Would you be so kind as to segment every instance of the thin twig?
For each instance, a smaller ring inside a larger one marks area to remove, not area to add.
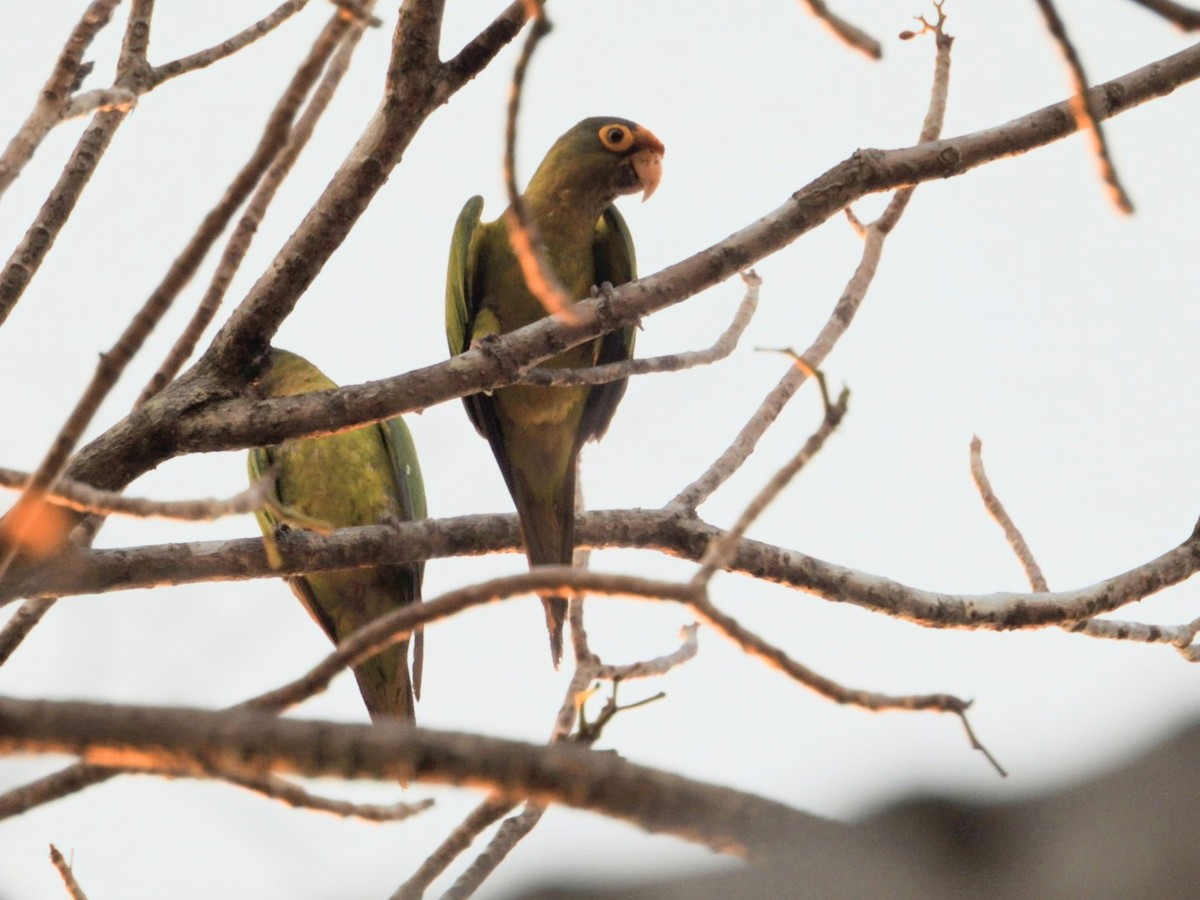
[[[762,280],[752,269],[741,274],[746,286],[746,292],[729,326],[708,349],[697,351],[689,351],[649,358],[638,358],[580,369],[544,368],[533,368],[522,376],[519,383],[553,386],[602,384],[631,376],[662,372],[674,372],[698,366],[711,364],[726,358],[732,353],[756,312]]]
[[[116,492],[104,491],[67,479],[59,479],[53,492],[45,495],[46,502],[83,512],[107,515],[115,514],[143,518],[160,518],[184,521],[208,521],[227,516],[250,513],[261,509],[270,488],[271,476],[267,475],[249,488],[227,499],[206,499],[161,501],[125,496]],[[31,476],[27,473],[0,467],[0,488],[20,490]]]
[[[97,113],[76,144],[58,180],[22,240],[13,251],[0,274],[0,326],[6,320],[55,242],[119,127],[128,114],[129,107],[111,109]],[[133,0],[118,59],[116,80],[112,86],[140,94],[146,89],[148,68],[146,58],[154,0]],[[78,70],[77,66],[71,70],[73,79]],[[89,36],[79,51],[91,40]],[[66,91],[70,90],[71,82],[67,82]]]
[[[604,727],[618,711],[641,705],[647,700],[625,706],[617,706],[615,684],[612,696],[596,722],[586,726],[583,717],[583,703],[587,696],[589,683],[600,678],[617,679],[624,673],[632,678],[664,673],[695,655],[697,624],[685,628],[685,644],[671,656],[625,666],[605,666],[588,646],[583,617],[584,599],[577,595],[570,603],[571,631],[576,667],[555,720],[549,743],[553,744],[567,740],[583,746],[592,746],[600,737]],[[505,821],[478,856],[443,896],[448,897],[469,897],[533,828],[537,825],[546,809],[545,805],[529,802],[521,812]],[[433,878],[419,882],[415,877],[406,883],[407,894],[395,894],[393,899],[417,897]],[[473,816],[485,809],[497,815],[508,810],[493,799],[485,803]],[[439,859],[443,869],[454,857],[445,858],[439,847]],[[466,849],[466,843],[455,843],[455,855]],[[582,507],[581,497],[577,497],[577,506]],[[576,721],[580,728],[571,733]]]
[[[534,829],[547,809],[544,805],[528,803],[520,813],[506,820],[500,827],[487,846],[442,896],[442,900],[464,900],[471,897],[518,843]]]
[[[49,597],[26,600],[0,630],[0,666],[5,664],[17,648],[51,608],[55,605],[57,598]]]
[[[478,834],[502,817],[517,805],[512,802],[489,798],[477,806],[443,841],[433,853],[428,856],[414,874],[393,893],[391,900],[420,900],[429,886],[457,857],[469,847]]]
[[[50,454],[57,453],[61,463],[74,445],[79,434],[94,413],[116,380],[120,369],[111,374],[108,367],[114,352],[124,353],[127,362],[188,282],[233,214],[283,145],[297,110],[348,26],[340,15],[335,15],[325,27],[270,116],[258,147],[227,189],[221,201],[207,215],[185,249],[172,264],[166,276],[145,302],[109,355],[105,357],[72,415],[75,425],[69,418]],[[0,635],[0,665],[54,604],[54,599],[46,598],[24,605],[26,615],[9,623]],[[69,427],[75,431],[75,440],[65,434]],[[47,468],[48,459],[43,461],[43,469]]]
[[[0,666],[4,665],[33,629],[56,603],[59,598],[51,596],[26,600],[0,631]],[[73,535],[73,546],[82,552],[90,549],[103,522],[101,518],[93,516],[86,519],[76,529]]]
[[[1092,108],[1088,95],[1088,83],[1079,54],[1067,34],[1065,26],[1052,0],[1035,0],[1044,16],[1048,30],[1058,45],[1070,72],[1074,93],[1071,99],[1071,107],[1078,129],[1090,135],[1093,150],[1101,176],[1108,190],[1110,198],[1119,211],[1126,214],[1132,213],[1134,208],[1132,202],[1121,183],[1113,164],[1099,119]]]
[[[850,47],[873,59],[879,59],[883,56],[880,43],[861,29],[838,16],[829,10],[824,0],[801,0],[811,13],[830,29],[833,35]]]
[[[1136,3],[1168,20],[1184,31],[1191,31],[1200,29],[1200,10],[1193,9],[1171,0],[1132,0]]]
[[[415,803],[371,804],[359,804],[314,795],[288,780],[271,774],[256,776],[234,773],[219,775],[223,780],[265,797],[279,801],[291,807],[329,813],[344,818],[353,818],[374,822],[393,822],[405,820],[432,807],[435,802],[430,798]]]
[[[7,317],[69,216],[84,187],[127,112],[115,109],[97,114],[81,138],[51,195],[0,275],[0,324]],[[142,330],[136,320],[130,324],[109,354],[103,354],[91,386],[101,385],[94,403],[90,401],[91,389],[84,394],[6,518],[0,541],[0,580],[20,550],[38,530],[55,541],[65,536],[67,529],[47,526],[44,496],[64,470],[69,455],[124,363],[119,361],[123,353],[131,352],[125,344]],[[146,59],[154,0],[133,0],[119,55],[116,86],[140,93],[146,82]]]
[[[74,876],[71,867],[56,846],[51,843],[50,848],[50,859],[58,872],[72,900],[87,900],[86,895]]]
[[[0,159],[0,195],[15,180],[47,134],[62,120],[71,100],[72,91],[82,64],[83,55],[97,34],[111,19],[112,13],[121,0],[92,0],[73,29],[48,79],[40,90],[33,110],[9,143]],[[6,315],[0,309],[0,323]]]
[[[873,279],[882,253],[883,243],[904,210],[915,185],[898,189],[880,219],[863,229],[864,247],[860,262],[820,333],[799,357],[805,365],[792,367],[770,392],[731,444],[701,476],[682,490],[668,503],[666,507],[693,511],[738,470],[754,451],[758,442],[806,380],[808,372],[817,370],[849,327]],[[939,17],[934,74],[929,103],[919,140],[923,143],[935,140],[942,129],[948,89],[951,39],[941,33]]]
[[[726,567],[737,551],[742,538],[749,527],[795,476],[823,447],[827,439],[836,429],[847,412],[849,389],[843,388],[836,403],[830,400],[823,372],[816,373],[824,406],[824,417],[819,427],[806,441],[802,447],[785,465],[780,468],[747,505],[729,531],[711,543],[692,579],[693,583],[699,585],[707,584],[716,572]],[[797,365],[802,364],[799,356],[791,351]]]
[[[309,58],[301,68],[308,80],[336,48],[325,72],[303,112],[289,131],[286,141],[274,156],[246,209],[229,239],[203,298],[186,326],[138,398],[138,406],[155,394],[175,376],[191,355],[204,332],[215,316],[232,280],[245,256],[267,210],[313,133],[345,74],[365,28],[364,24],[347,24],[344,17],[336,15],[311,50]],[[367,8],[373,8],[375,0],[371,0]],[[284,98],[293,96],[290,88]]]
[[[137,104],[137,94],[124,88],[111,88],[109,89],[97,89],[74,95],[63,110],[60,122],[98,112],[115,110],[129,113]]]
[[[611,681],[624,681],[665,675],[678,666],[694,658],[698,652],[698,623],[692,623],[683,627],[681,631],[682,643],[678,649],[669,654],[628,664],[604,664],[597,662],[589,673],[593,678]]]
[[[961,714],[969,704],[949,694],[893,695],[847,688],[790,658],[787,653],[739,624],[736,620],[718,610],[705,596],[702,587],[614,574],[601,574],[564,566],[541,566],[527,573],[501,577],[448,592],[434,600],[398,608],[361,628],[339,644],[337,649],[300,678],[245,702],[238,707],[281,711],[323,690],[337,673],[373,656],[410,635],[415,628],[455,615],[469,607],[505,600],[527,592],[553,589],[569,596],[584,591],[600,595],[672,601],[691,607],[699,616],[745,651],[819,694],[835,702],[873,710],[923,710]]]
[[[374,620],[342,641],[335,650],[305,674],[282,686],[243,702],[240,707],[282,711],[324,690],[333,678],[344,669],[358,664],[408,636],[414,628],[456,615],[465,609],[484,604],[503,601],[530,591],[556,589],[570,597],[582,591],[647,598],[653,597],[688,604],[697,594],[691,585],[612,574],[601,574],[564,566],[540,566],[530,572],[493,579],[450,591],[435,599],[397,609]]]
[[[509,206],[504,217],[510,243],[530,292],[541,302],[548,314],[557,315],[564,321],[578,321],[572,307],[572,300],[543,253],[540,232],[529,214],[522,196],[517,189],[515,154],[518,115],[526,71],[538,43],[551,29],[550,21],[545,15],[541,0],[526,0],[527,14],[534,21],[514,69],[509,95],[506,123],[503,174]]]
[[[978,436],[973,436],[970,447],[970,471],[978,492],[988,512],[1002,529],[1009,544],[1025,572],[1028,582],[1034,592],[1047,592],[1049,588],[1041,568],[1024,538],[993,489],[985,470],[982,458],[982,444]]]
[[[156,86],[167,80],[208,66],[235,53],[265,36],[307,5],[310,0],[287,0],[269,14],[236,34],[214,46],[153,68],[151,72],[151,85]]]
[[[1188,625],[1166,626],[1119,620],[1090,617],[1058,625],[1064,631],[1099,639],[1148,643],[1164,643],[1174,645],[1187,659],[1192,660],[1192,646],[1200,621]],[[994,491],[983,465],[980,439],[974,435],[970,450],[970,465],[972,477],[987,510],[1002,528],[1009,543],[1022,566],[1032,589],[1036,593],[1049,592],[1048,583],[1028,544]]]

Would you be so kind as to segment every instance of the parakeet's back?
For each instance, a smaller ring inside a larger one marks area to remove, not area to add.
[[[301,527],[305,518],[338,527],[423,518],[426,514],[419,466],[405,425],[398,419],[331,436],[298,440],[250,452],[251,478],[274,469],[274,494],[283,513],[266,511],[259,518],[265,532],[277,527]],[[310,573],[288,579],[295,593],[334,644],[369,622],[404,604],[419,601],[423,566],[409,563]],[[386,715],[414,719],[413,681],[408,673],[408,642],[399,643],[357,666],[354,673],[371,716]],[[337,386],[304,359],[284,351],[272,350],[272,364],[256,384],[264,396],[285,396],[332,388]],[[419,692],[421,653],[418,635],[413,674]]]

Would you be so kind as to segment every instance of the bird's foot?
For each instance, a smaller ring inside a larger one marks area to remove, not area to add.
[[[589,291],[590,298],[599,300],[595,308],[595,313],[598,320],[608,332],[622,326],[612,309],[612,300],[616,289],[611,282],[605,281],[598,286],[592,286]],[[634,324],[640,330],[642,326],[640,320]]]
[[[500,340],[503,335],[499,332],[487,332],[471,340],[468,350],[479,350],[493,360],[500,368],[505,377],[514,380],[520,376],[520,367],[514,364],[509,354],[505,352],[500,344]],[[487,396],[491,396],[493,391],[485,389],[481,393]]]

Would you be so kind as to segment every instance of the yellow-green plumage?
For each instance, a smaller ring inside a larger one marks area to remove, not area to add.
[[[263,510],[257,516],[264,533],[303,525],[299,517],[317,520],[336,528],[426,518],[424,490],[412,436],[399,416],[387,421],[336,435],[290,441],[278,446],[254,449],[249,453],[249,471],[252,482],[273,471],[272,494],[283,511]],[[287,579],[294,592],[331,641],[338,643],[368,622],[403,605],[420,601],[423,564],[415,563],[309,573]],[[399,643],[356,666],[354,673],[371,718],[389,716],[414,722],[414,694],[419,697],[423,639],[419,631],[414,639],[413,670],[410,679],[407,641]],[[271,349],[269,365],[254,386],[263,397],[288,396],[333,388],[338,386],[303,358],[283,350]],[[287,515],[298,514],[297,521],[289,521]]]
[[[617,196],[641,190],[647,198],[658,184],[663,146],[653,134],[628,120],[598,116],[582,121],[555,142],[522,195],[541,236],[546,257],[571,299],[585,299],[594,285],[626,283],[636,277],[635,253],[627,227],[612,203]],[[463,398],[470,417],[479,432],[488,439],[518,511],[529,564],[570,564],[574,547],[574,513],[578,455],[583,443],[603,435],[626,388],[624,379],[603,385],[564,387],[514,386]],[[547,314],[539,300],[530,292],[509,241],[504,218],[481,224],[482,198],[469,199],[456,223],[449,260],[446,303],[448,345],[452,355],[466,351],[472,342],[533,323]],[[634,329],[627,326],[541,363],[548,367],[581,368],[629,358],[633,353]],[[543,596],[554,664],[561,658],[566,602],[562,597]]]

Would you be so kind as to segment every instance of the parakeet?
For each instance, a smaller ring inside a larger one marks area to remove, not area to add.
[[[636,278],[635,254],[629,231],[612,202],[620,195],[641,192],[647,200],[660,182],[664,146],[649,130],[622,118],[592,117],[577,124],[555,141],[522,194],[528,213],[539,229],[546,258],[572,300],[586,298],[593,286],[622,284]],[[584,442],[602,437],[627,386],[622,380],[595,386],[512,386],[463,398],[470,418],[480,434],[487,438],[517,508],[529,565],[571,564],[574,546],[575,492],[578,454]],[[449,260],[446,297],[447,338],[451,356],[465,351],[474,342],[533,323],[547,314],[543,306],[529,290],[512,249],[503,218],[481,224],[483,201],[478,195],[466,203],[455,225]],[[542,366],[580,368],[631,358],[635,331],[631,325],[543,362]],[[542,597],[555,667],[561,658],[566,599],[555,596]]]
[[[249,451],[248,468],[252,483],[273,472],[272,494],[281,511],[266,509],[256,514],[265,535],[291,527],[305,527],[303,517],[337,527],[426,518],[427,514],[423,483],[412,438],[400,416],[337,435],[296,440]],[[421,601],[422,562],[309,573],[287,580],[311,616],[335,644],[372,620],[403,605]],[[400,642],[354,668],[360,692],[373,719],[389,716],[414,722],[414,693],[419,698],[424,636],[415,633],[412,678],[408,666],[408,641]],[[334,388],[338,386],[308,361],[293,353],[272,348],[268,366],[253,386],[262,397],[281,397]]]

